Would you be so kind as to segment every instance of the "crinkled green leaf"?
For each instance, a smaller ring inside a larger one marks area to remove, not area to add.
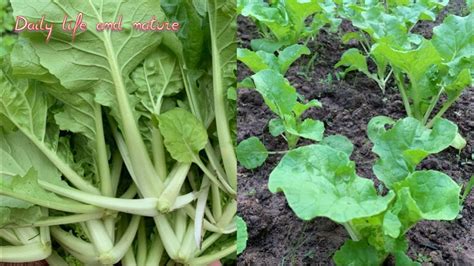
[[[391,129],[384,131],[379,123],[369,122],[369,132],[377,132],[380,134],[374,134],[370,136],[374,146],[372,150],[379,156],[379,158],[373,168],[375,174],[386,186],[391,187],[396,182],[404,180],[410,173],[414,171],[417,165],[430,154],[437,153],[447,148],[453,141],[457,133],[457,126],[448,120],[444,119],[439,119],[435,121],[432,129],[428,129],[417,120],[409,117],[400,120],[394,124]]]
[[[241,165],[248,169],[252,169],[256,168],[260,166],[264,163],[268,156],[268,152],[263,143],[256,137],[251,137],[244,140],[239,143],[236,150],[237,158]]]
[[[309,145],[288,152],[272,172],[269,181],[269,189],[274,193],[278,191],[284,192],[290,206],[297,216],[304,220],[308,220],[320,216],[327,217],[336,222],[343,223],[357,218],[375,215],[384,211],[394,196],[392,192],[384,197],[378,196],[372,181],[356,175],[354,162],[350,161],[347,154],[336,150],[324,145]]]
[[[14,225],[29,224],[34,222],[44,217],[44,213],[42,212],[41,208],[37,206],[33,206],[28,208],[11,208],[3,207],[3,203],[0,207],[0,228],[1,228],[7,225]]]
[[[175,108],[158,116],[159,123],[159,127],[164,139],[164,144],[171,156],[177,161],[189,163],[194,161],[199,151],[203,149],[208,142],[208,136],[206,130],[201,122],[191,113],[181,108]]]
[[[333,258],[336,265],[341,266],[345,265],[358,266],[373,266],[380,265],[383,261],[384,257],[372,246],[367,243],[366,241],[362,240],[359,241],[347,240],[341,248],[335,253]]]
[[[1,160],[0,169],[0,178],[9,180],[17,175],[22,176],[26,175],[30,168],[34,168],[39,177],[50,182],[57,183],[59,180],[61,175],[55,167],[46,157],[25,135],[18,131],[14,132],[6,133],[0,130],[0,156]]]
[[[190,1],[186,0],[186,1],[167,0],[165,1],[160,1],[160,4],[167,16],[169,21],[176,21],[180,23],[180,27],[178,32],[176,32],[177,37],[180,39],[183,47],[183,53],[187,68],[192,69],[199,69],[202,58],[206,55],[203,51],[206,26],[204,22],[207,10],[207,1],[196,0]]]
[[[425,171],[417,171],[408,176],[404,181],[396,185],[396,189],[404,188],[408,188],[412,199],[413,199],[417,206],[423,219],[432,220],[452,220],[456,218],[459,213],[460,209],[459,201],[461,189],[457,183],[444,173],[432,170]]]
[[[247,227],[246,223],[245,222],[241,217],[237,216],[236,216],[237,236],[237,254],[239,254],[243,252],[246,248],[248,238]]]
[[[143,64],[133,71],[131,75],[133,81],[138,87],[136,94],[142,104],[151,114],[160,114],[163,97],[173,95],[179,93],[184,87],[177,57],[169,50],[165,47],[161,47],[144,60]]]
[[[40,141],[44,141],[46,137],[45,134],[46,130],[47,112],[50,105],[51,99],[44,91],[43,85],[40,82],[14,78],[11,74],[11,70],[3,66],[0,73],[0,85],[2,89],[0,91],[0,114],[2,114],[10,120],[14,124],[19,127],[25,132],[36,138]]]

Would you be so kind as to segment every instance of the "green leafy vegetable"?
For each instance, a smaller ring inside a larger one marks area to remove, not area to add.
[[[235,89],[235,34],[236,10],[233,1],[151,1],[119,2],[110,0],[77,2],[45,0],[33,3],[22,0],[11,0],[13,15],[23,16],[30,21],[39,21],[44,14],[44,22],[61,30],[64,15],[70,23],[80,11],[89,29],[75,33],[55,30],[49,42],[45,42],[42,31],[22,31],[14,47],[4,46],[3,32],[10,34],[11,28],[2,29],[2,44],[0,48],[0,157],[0,233],[1,242],[0,262],[23,262],[46,260],[52,265],[111,265],[119,263],[126,265],[156,265],[167,264],[206,265],[236,253],[236,195],[235,114],[232,93]],[[179,32],[135,30],[133,23],[150,20],[180,22]],[[99,31],[90,25],[122,21],[121,31]],[[0,20],[4,24],[2,8]]]
[[[374,150],[380,157],[374,168],[376,175],[387,187],[389,191],[385,196],[378,195],[371,180],[356,176],[355,165],[349,158],[351,145],[338,150],[337,143],[345,147],[343,138],[336,136],[319,144],[306,146],[289,151],[270,174],[269,189],[273,192],[283,191],[290,206],[297,216],[305,220],[323,216],[343,225],[351,237],[334,255],[334,260],[337,265],[380,265],[390,253],[395,257],[397,265],[415,265],[406,254],[408,247],[404,236],[413,225],[422,220],[454,220],[460,211],[460,186],[444,173],[431,170],[415,171],[416,165],[430,153],[436,153],[448,147],[457,130],[456,126],[447,120],[437,120],[432,130],[425,128],[418,120],[411,118],[402,119],[396,122],[385,117],[375,117],[370,121],[368,130],[370,139],[374,142]],[[386,129],[385,124],[393,124],[392,128]],[[381,164],[387,167],[381,169]]]

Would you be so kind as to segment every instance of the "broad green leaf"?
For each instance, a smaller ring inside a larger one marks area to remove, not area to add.
[[[279,71],[279,68],[277,58],[274,54],[263,51],[259,51],[255,52],[248,49],[238,48],[237,51],[237,59],[242,62],[251,70],[255,73],[265,69],[273,69]]]
[[[283,123],[282,119],[278,118],[274,118],[269,121],[269,131],[271,134],[271,135],[275,137],[280,135],[281,134],[285,131],[285,127]]]
[[[284,49],[283,51],[279,52],[278,59],[279,70],[281,74],[285,74],[289,68],[292,63],[294,62],[303,55],[309,55],[310,51],[306,46],[298,44],[294,44]]]
[[[65,103],[61,111],[54,116],[56,122],[59,126],[61,130],[67,130],[76,133],[80,133],[86,137],[90,142],[91,140],[94,144],[97,137],[96,126],[96,114],[101,113],[100,108],[94,101],[94,96],[90,93],[83,92],[75,94],[72,98],[69,94],[63,93],[56,93],[55,97]]]
[[[428,101],[438,93],[437,85],[430,75],[441,64],[442,59],[438,52],[430,41],[424,41],[416,50],[407,50],[409,51],[393,49],[388,43],[377,43],[375,47],[371,50],[373,55],[378,58],[386,58],[393,68],[401,70],[408,75],[411,85],[407,92],[409,98],[413,101],[412,106],[415,117],[421,119],[428,106],[424,103]]]
[[[71,90],[91,90],[91,85],[109,90],[113,90],[114,85],[119,82],[112,77],[118,74],[121,79],[127,76],[146,56],[152,50],[158,45],[164,36],[170,34],[134,30],[125,28],[124,30],[111,33],[92,30],[78,33],[75,37],[73,45],[68,45],[73,37],[71,32],[56,32],[46,46],[44,36],[41,32],[24,32],[24,36],[30,39],[31,43],[43,66],[59,79],[65,88]],[[77,10],[81,10],[88,25],[94,25],[103,21],[116,21],[118,14],[122,15],[124,23],[130,23],[134,21],[142,21],[143,17],[156,16],[157,21],[164,20],[164,14],[158,3],[143,0],[138,2],[126,2],[118,4],[114,1],[106,0],[101,4],[84,1],[78,2],[43,0],[36,2],[34,6],[20,0],[12,0],[11,3],[14,10],[14,15],[20,15],[32,20],[39,18],[47,11],[48,15],[44,21],[53,24],[55,28],[61,28],[62,21],[53,18],[61,18],[68,14],[70,19],[76,17]],[[101,7],[105,8],[107,12],[101,12]]]
[[[399,120],[395,123],[392,128],[383,132],[380,132],[382,124],[380,123],[369,122],[369,132],[378,132],[380,133],[371,135],[371,139],[374,144],[373,150],[379,157],[373,168],[375,174],[384,184],[390,188],[396,182],[404,180],[410,173],[414,171],[417,165],[430,154],[437,153],[447,148],[453,141],[457,133],[457,126],[448,120],[444,119],[439,119],[435,121],[432,129],[428,129],[421,124],[418,120],[410,117]],[[372,126],[377,127],[375,130]]]
[[[264,163],[268,156],[268,152],[263,143],[256,137],[251,137],[244,140],[239,143],[236,150],[237,158],[241,165],[248,169],[252,169],[256,168],[260,166]]]
[[[22,131],[37,139],[41,142],[45,140],[47,115],[47,111],[51,103],[51,99],[44,91],[43,85],[40,82],[14,78],[11,74],[11,70],[3,66],[0,73],[0,84],[1,88],[0,95],[0,114],[2,114],[10,120],[14,124],[22,129]]]
[[[322,145],[326,145],[336,150],[342,151],[343,152],[349,156],[352,154],[354,148],[352,142],[346,137],[342,135],[331,135],[326,137],[325,137],[321,140],[320,144]]]
[[[378,196],[372,181],[356,175],[354,162],[350,161],[347,154],[323,145],[309,145],[288,152],[272,172],[269,181],[269,188],[271,192],[283,191],[291,208],[300,219],[309,220],[320,216],[327,217],[336,222],[341,223],[347,222],[357,218],[371,216],[383,212],[394,197],[393,192],[384,197]]]
[[[461,63],[460,61],[464,58],[471,62],[465,66],[473,70],[474,58],[474,30],[472,25],[474,22],[474,14],[469,14],[468,16],[460,17],[454,15],[450,15],[445,18],[442,24],[434,28],[432,41],[434,46],[440,54],[443,59],[449,66],[453,67]]]
[[[414,50],[398,50],[391,47],[386,43],[379,43],[372,51],[373,54],[380,55],[388,59],[388,60],[392,66],[400,69],[407,73],[412,83],[418,84],[426,75],[426,73],[431,66],[441,63],[441,57],[433,45],[430,41],[424,41],[420,47]]]
[[[314,119],[306,118],[301,124],[297,124],[295,128],[287,128],[287,131],[292,134],[300,136],[304,138],[310,139],[316,141],[320,141],[323,139],[324,129],[325,131],[324,124],[324,123],[318,120],[312,120]]]
[[[206,26],[204,22],[207,13],[207,1],[201,0],[186,1],[180,0],[179,1],[173,0],[168,0],[164,1],[160,1],[160,4],[167,16],[169,21],[176,21],[180,23],[180,27],[178,32],[175,33],[180,40],[183,47],[183,52],[184,60],[188,69],[199,69],[201,61],[206,55],[203,51]]]
[[[341,266],[345,265],[358,266],[375,266],[380,265],[383,261],[384,257],[373,247],[363,240],[358,241],[347,240],[341,248],[335,253],[333,258],[336,265]]]
[[[39,80],[49,84],[54,83],[58,83],[59,81],[56,77],[49,73],[49,71],[40,64],[39,58],[36,54],[34,49],[28,39],[24,38],[19,38],[18,42],[13,49],[10,59],[12,68],[12,74],[19,78],[26,78]]]
[[[252,78],[255,84],[256,89],[263,97],[265,102],[272,111],[281,117],[282,117],[286,114],[290,114],[295,106],[297,98],[297,94],[295,88],[291,86],[287,80],[279,73],[273,70],[267,69],[268,70],[263,70],[253,75]]]
[[[385,12],[384,7],[380,4],[368,7],[362,7],[360,11],[356,7],[354,14],[349,17],[354,26],[368,33],[371,38],[377,42],[381,40],[388,42],[397,47],[407,47],[409,44],[409,38],[407,25],[404,24],[401,18]]]
[[[303,31],[307,17],[317,12],[317,11],[321,11],[321,7],[319,5],[319,1],[315,0],[303,0],[305,1],[297,0],[284,0],[285,10],[287,10],[290,19],[294,25],[294,29],[297,33]]]
[[[351,71],[357,70],[369,76],[372,74],[368,71],[367,60],[365,56],[361,54],[359,50],[355,48],[350,48],[352,49],[347,50],[342,56],[340,61],[335,65],[335,68],[342,66],[346,66],[347,67],[344,72],[347,73]]]
[[[286,9],[282,6],[269,6],[267,2],[261,1],[250,1],[245,4],[241,11],[241,15],[250,17],[256,20],[266,26],[273,34],[278,42],[285,43],[290,42],[294,43],[295,33],[292,29],[292,25],[288,18],[286,13]],[[258,49],[252,49],[255,50],[260,50]]]
[[[418,171],[413,173],[400,183],[395,185],[397,189],[408,188],[411,198],[413,199],[417,206],[423,219],[432,220],[452,220],[456,218],[459,213],[460,209],[459,201],[461,189],[459,185],[447,175],[438,171],[428,170],[426,171]]]
[[[159,123],[159,127],[164,139],[164,144],[171,156],[177,161],[185,163],[190,163],[194,161],[197,156],[198,152],[204,148],[208,142],[208,135],[202,123],[191,113],[181,108],[175,108],[158,116]]]
[[[309,49],[303,45],[295,44],[286,48],[278,53],[278,57],[271,53],[262,50],[255,52],[251,51],[247,49],[237,48],[237,58],[241,61],[255,73],[267,69],[272,69],[278,71],[283,75],[284,75],[292,63],[298,59],[301,55],[310,53]]]
[[[182,57],[180,41],[173,32],[166,31],[160,32],[135,30],[130,27],[125,27],[122,31],[98,31],[89,29],[74,35],[70,32],[56,31],[46,45],[43,32],[22,32],[21,36],[28,38],[42,65],[59,80],[61,85],[69,92],[87,91],[95,94],[95,100],[103,105],[110,107],[112,114],[122,130],[129,153],[134,172],[142,180],[147,180],[156,175],[151,161],[147,154],[146,146],[141,138],[134,109],[137,102],[130,98],[130,94],[135,88],[129,80],[130,72],[161,43],[173,51],[177,56]],[[154,16],[158,22],[166,20],[165,16],[158,2],[146,0],[131,2],[118,2],[111,0],[105,0],[100,3],[89,1],[44,0],[38,1],[33,5],[21,0],[11,0],[15,15],[25,16],[29,20],[38,20],[47,12],[45,23],[52,23],[54,28],[61,28],[62,21],[55,18],[63,18],[65,14],[71,19],[76,17],[79,9],[84,15],[83,19],[89,25],[96,25],[101,22],[116,22],[121,15],[123,23],[129,25],[133,22],[143,22],[143,18]],[[152,190],[159,190],[160,183],[156,182],[152,184],[141,185],[142,189],[154,186]]]
[[[157,115],[160,114],[163,97],[173,95],[179,93],[184,87],[182,80],[178,59],[170,50],[165,47],[159,47],[157,50],[144,60],[143,65],[134,70],[131,75],[133,81],[138,87],[136,94],[142,104],[149,112]]]
[[[245,222],[240,216],[236,216],[237,236],[237,254],[239,254],[243,252],[246,248],[248,238],[247,227],[247,226]]]
[[[55,167],[37,147],[23,134],[19,131],[7,133],[0,130],[0,156],[1,160],[0,169],[0,177],[3,179],[10,180],[15,176],[25,176],[30,169],[33,168],[40,178],[52,183],[56,183],[59,182],[61,175]]]
[[[472,82],[471,72],[469,69],[465,68],[458,73],[457,72],[457,76],[452,77],[447,75],[443,77],[444,79],[445,85],[445,89],[446,93],[450,100],[451,99],[455,99],[459,97],[463,90],[471,86]]]

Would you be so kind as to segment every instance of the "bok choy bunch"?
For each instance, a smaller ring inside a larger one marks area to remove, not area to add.
[[[89,29],[76,35],[74,40],[69,32],[56,31],[47,43],[42,32],[22,32],[13,50],[2,61],[0,79],[0,262],[26,262],[46,259],[51,265],[110,265],[121,261],[122,265],[158,265],[169,262],[190,265],[203,265],[235,255],[236,165],[234,139],[235,49],[235,2],[222,0],[196,1],[154,1],[148,0],[126,1],[100,0],[77,1],[57,0],[11,0],[14,16],[23,16],[29,20],[39,20],[44,14],[47,21],[59,29],[65,14],[72,19],[81,11]],[[137,31],[131,27],[133,22],[145,21],[153,16],[159,21],[178,21],[182,25],[178,32]],[[120,15],[123,21],[123,31],[95,31],[96,23],[117,21]]]

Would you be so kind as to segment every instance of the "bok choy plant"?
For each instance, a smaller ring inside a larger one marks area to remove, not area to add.
[[[411,32],[418,21],[427,20],[434,21],[438,12],[446,5],[448,1],[444,1],[428,0],[429,1],[405,1],[401,2],[389,1],[336,1],[339,16],[350,21],[357,31],[346,33],[342,38],[342,42],[347,43],[352,40],[357,42],[361,46],[362,50],[355,48],[351,48],[344,53],[335,67],[346,66],[344,73],[356,70],[361,72],[375,81],[384,94],[387,86],[386,85],[392,74],[392,72],[386,60],[378,54],[373,52],[374,45],[380,42],[390,43],[392,47],[399,49],[410,49],[420,44],[422,37]],[[376,64],[376,72],[372,73],[369,69],[368,64],[369,60]]]
[[[295,148],[300,138],[304,138],[316,141],[323,141],[324,129],[324,124],[320,121],[309,118],[303,119],[301,117],[306,110],[313,107],[322,107],[321,103],[315,99],[309,101],[305,101],[302,96],[297,93],[295,89],[284,76],[274,69],[265,69],[251,76],[255,88],[263,98],[265,103],[277,117],[269,120],[269,132],[275,137],[282,135],[287,142],[289,149]],[[241,164],[245,167],[249,169],[255,168],[261,165],[266,160],[268,153],[263,144],[254,136],[239,143],[237,147],[237,156]]]
[[[350,150],[340,149],[341,145],[332,145],[318,144],[301,147],[287,153],[272,172],[269,181],[269,189],[274,193],[280,191],[284,193],[291,208],[300,219],[310,220],[316,217],[326,217],[344,226],[351,238],[335,254],[333,258],[336,265],[381,265],[390,254],[394,257],[397,265],[419,265],[407,256],[408,245],[405,235],[420,220],[454,220],[460,212],[460,186],[444,173],[432,170],[418,170],[417,165],[430,154],[435,154],[449,147],[457,133],[457,126],[448,120],[439,118],[434,121],[432,129],[428,129],[416,119],[410,117],[395,121],[387,117],[380,116],[372,119],[368,127],[368,135],[374,145],[372,151],[378,155],[378,159],[373,167],[374,173],[389,192],[381,194],[377,192],[372,181],[357,175],[355,163],[349,159]]]
[[[228,99],[229,91],[235,90],[236,47],[235,34],[236,12],[235,2],[218,0],[200,1],[154,1],[87,1],[43,0],[39,1],[11,0],[14,13],[35,21],[45,15],[47,22],[59,27],[65,14],[71,18],[81,11],[88,25],[117,20],[121,15],[124,23],[123,31],[97,31],[91,29],[77,34],[73,42],[69,32],[56,32],[46,44],[42,32],[22,32],[12,52],[1,65],[0,80],[0,262],[25,262],[45,259],[52,265],[99,264],[110,265],[120,262],[124,265],[155,265],[177,263],[189,265],[203,265],[235,255],[236,172],[234,103]],[[153,17],[158,21],[176,20],[182,24],[179,32],[138,31],[131,28],[131,23]]]
[[[377,43],[373,49],[373,53],[391,65],[398,88],[400,92],[407,115],[416,118],[429,128],[433,126],[435,120],[443,116],[461,95],[464,90],[470,88],[472,84],[474,72],[474,31],[472,27],[474,16],[470,15],[463,17],[452,15],[447,16],[442,24],[433,29],[433,36],[431,40],[423,40],[420,46],[415,49],[405,50],[398,49],[385,42]],[[459,149],[465,147],[466,142],[459,133],[452,146]]]
[[[283,47],[295,44],[302,39],[309,40],[317,35],[320,29],[326,25],[330,25],[332,29],[337,29],[341,19],[334,17],[336,6],[332,1],[311,0],[309,1],[287,0],[280,0],[267,2],[262,0],[238,0],[237,4],[239,13],[254,20],[259,28],[263,36],[261,39],[255,39],[251,41],[251,46],[254,51],[261,50],[271,53]]]

